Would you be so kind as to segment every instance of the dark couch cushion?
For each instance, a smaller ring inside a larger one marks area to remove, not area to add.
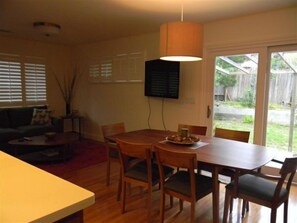
[[[5,128],[0,128],[0,142],[3,143],[8,142],[8,141],[13,139],[20,138],[22,137],[22,133],[16,130],[17,129]]]
[[[23,136],[27,136],[28,137],[33,136],[42,135],[47,132],[55,131],[55,129],[53,125],[28,125],[24,126],[21,126],[17,127],[17,130],[21,132]]]
[[[0,128],[9,128],[10,126],[9,118],[7,109],[0,109]]]
[[[17,108],[13,108],[9,109],[9,115],[11,126],[12,127],[14,128],[20,126],[30,125],[31,123],[33,112],[34,107],[21,107]],[[44,108],[45,110],[46,106],[39,106],[35,108],[40,108],[40,109]]]

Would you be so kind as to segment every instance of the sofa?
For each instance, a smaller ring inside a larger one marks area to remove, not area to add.
[[[18,107],[4,108],[0,108],[0,150],[11,153],[9,148],[8,141],[19,138],[28,137],[45,134],[44,133],[53,131],[58,132],[63,132],[63,124],[62,119],[58,118],[51,117],[51,111],[47,109],[47,106],[34,106],[32,107]]]

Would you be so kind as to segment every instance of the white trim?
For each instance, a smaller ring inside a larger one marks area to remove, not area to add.
[[[295,35],[291,37],[280,39],[273,39],[260,41],[250,42],[236,42],[213,44],[205,45],[204,47],[206,52],[209,53],[220,51],[240,50],[254,48],[270,47],[275,46],[275,47],[280,46],[288,45],[297,44],[297,40]]]

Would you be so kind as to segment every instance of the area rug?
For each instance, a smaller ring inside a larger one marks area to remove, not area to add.
[[[42,169],[55,175],[60,176],[68,173],[72,171],[76,171],[80,169],[106,161],[107,154],[105,149],[104,144],[91,140],[86,140],[84,139],[72,145],[73,151],[74,153],[72,157],[65,161],[53,162],[38,163],[32,164]]]

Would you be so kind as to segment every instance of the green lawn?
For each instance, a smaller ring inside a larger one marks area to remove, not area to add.
[[[267,130],[266,146],[267,146],[279,149],[284,151],[288,151],[288,143],[289,127],[287,126],[276,124],[270,123]],[[250,131],[251,133],[249,142],[253,142],[254,129],[253,128],[253,123],[243,123],[243,121],[239,120],[223,119],[225,120],[214,120],[214,126],[229,129]],[[292,151],[297,154],[297,133],[295,130],[294,134]]]

